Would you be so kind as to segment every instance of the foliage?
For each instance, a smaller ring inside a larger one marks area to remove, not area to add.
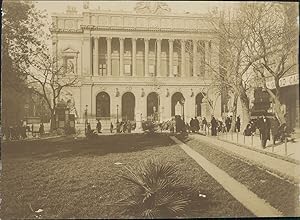
[[[118,204],[124,208],[124,212],[135,216],[136,217],[143,217],[152,218],[163,217],[165,218],[183,216],[188,212],[188,209],[192,202],[192,195],[195,195],[195,191],[187,185],[184,181],[177,173],[177,167],[173,164],[165,163],[151,158],[150,160],[142,162],[136,167],[125,167],[126,170],[121,177],[132,187],[126,190],[126,198],[121,200]]]
[[[262,86],[268,93],[274,105],[274,109],[278,118],[281,123],[285,123],[285,118],[281,110],[280,94],[281,92],[279,81],[281,78],[293,71],[296,73],[297,57],[297,47],[299,28],[297,24],[297,16],[299,16],[296,3],[274,3],[264,2],[266,3],[254,4],[247,4],[248,20],[247,24],[249,29],[251,30],[251,34],[255,40],[256,46],[253,50],[255,50],[262,54],[262,58],[258,62],[254,63],[254,71],[262,82]],[[275,82],[275,90],[268,89],[266,85],[267,78],[271,78],[272,77]]]
[[[20,1],[4,1],[2,7],[2,45],[1,49],[2,57],[2,72],[1,79],[3,96],[2,94],[3,117],[6,124],[14,124],[23,117],[24,103],[24,92],[26,92],[26,85],[25,83],[26,75],[23,70],[27,65],[26,61],[31,59],[34,50],[42,44],[43,37],[44,32],[41,29],[44,23],[44,14],[36,9],[34,3],[27,1]]]

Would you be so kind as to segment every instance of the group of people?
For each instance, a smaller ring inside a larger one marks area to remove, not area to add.
[[[132,129],[134,129],[134,125],[132,125],[132,123],[128,120],[124,121],[118,122],[116,124],[116,132],[119,133],[131,133]],[[112,134],[113,131],[113,125],[111,122],[111,126],[110,130]]]
[[[6,141],[7,140],[18,140],[27,138],[27,132],[32,132],[33,137],[34,135],[34,126],[32,123],[31,127],[27,125],[24,123],[21,122],[17,124],[18,125],[4,127],[3,132],[3,134],[2,134]],[[38,133],[40,137],[41,136],[45,134],[44,125],[42,122],[39,127]]]
[[[256,131],[258,128],[261,141],[262,147],[266,149],[266,144],[268,140],[271,140],[271,134],[272,136],[273,144],[275,145],[277,140],[278,141],[282,142],[286,139],[285,138],[290,136],[290,134],[292,131],[288,129],[287,124],[285,123],[280,124],[280,123],[277,117],[271,117],[269,118],[264,115],[255,120],[252,119],[247,125],[245,129],[244,134],[245,136],[249,136],[253,135]]]

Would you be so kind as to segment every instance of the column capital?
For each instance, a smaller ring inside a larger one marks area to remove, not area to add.
[[[125,37],[119,37],[119,41],[124,41],[125,39]]]
[[[173,43],[174,41],[174,39],[168,39],[168,42]]]
[[[112,37],[106,37],[106,40],[112,40]]]
[[[137,39],[138,38],[134,37],[130,39],[132,39],[132,41],[137,41]]]
[[[180,39],[181,44],[182,43],[184,43],[188,40],[184,39]]]
[[[145,42],[148,42],[150,39],[151,38],[143,38]]]
[[[162,41],[162,38],[156,38],[156,41]]]

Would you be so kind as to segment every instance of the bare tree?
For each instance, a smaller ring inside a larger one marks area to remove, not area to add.
[[[281,90],[279,82],[281,78],[288,74],[291,70],[297,72],[296,68],[297,62],[298,27],[297,24],[298,8],[296,3],[269,3],[256,3],[248,4],[248,17],[253,17],[249,21],[248,25],[252,32],[257,52],[262,54],[262,59],[254,64],[254,69],[260,76],[263,82],[263,86],[270,96],[274,107],[275,113],[281,123],[287,123],[284,114],[281,110],[281,104],[280,100],[281,94]],[[273,90],[266,85],[267,79],[273,77],[275,84],[275,89]]]
[[[43,98],[47,104],[51,114],[51,130],[55,129],[55,110],[57,106],[61,92],[66,88],[76,86],[78,82],[78,76],[74,74],[74,69],[72,65],[67,65],[66,63],[62,63],[60,57],[53,57],[49,55],[50,53],[41,50],[30,62],[30,68],[26,69],[28,86],[31,86],[36,94]]]
[[[203,61],[212,78],[212,83],[222,91],[228,91],[233,97],[232,107],[233,117],[233,122],[231,128],[232,131],[235,127],[235,122],[237,111],[237,102],[239,97],[241,101],[244,120],[243,128],[250,119],[249,93],[248,92],[251,87],[251,81],[254,77],[251,73],[251,67],[256,61],[260,60],[262,55],[250,49],[255,46],[254,45],[251,33],[246,23],[248,18],[245,15],[245,10],[247,10],[244,3],[240,3],[239,7],[233,8],[229,10],[225,10],[218,12],[216,10],[212,16],[219,17],[219,19],[210,19],[216,33],[218,34],[220,48],[213,48],[215,44],[211,45],[213,51],[217,51],[218,53],[219,59],[215,59],[211,56],[211,60],[207,60]],[[206,49],[199,45],[203,52]],[[219,61],[218,64],[214,62]]]

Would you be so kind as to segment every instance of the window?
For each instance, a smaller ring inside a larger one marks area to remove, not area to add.
[[[125,64],[125,75],[130,76],[131,74],[131,65],[129,64]]]
[[[149,65],[149,75],[151,76],[155,76],[155,65]]]
[[[104,76],[107,75],[107,71],[106,73],[107,69],[106,71],[107,67],[106,69],[106,64],[99,64],[99,74],[100,76]]]

